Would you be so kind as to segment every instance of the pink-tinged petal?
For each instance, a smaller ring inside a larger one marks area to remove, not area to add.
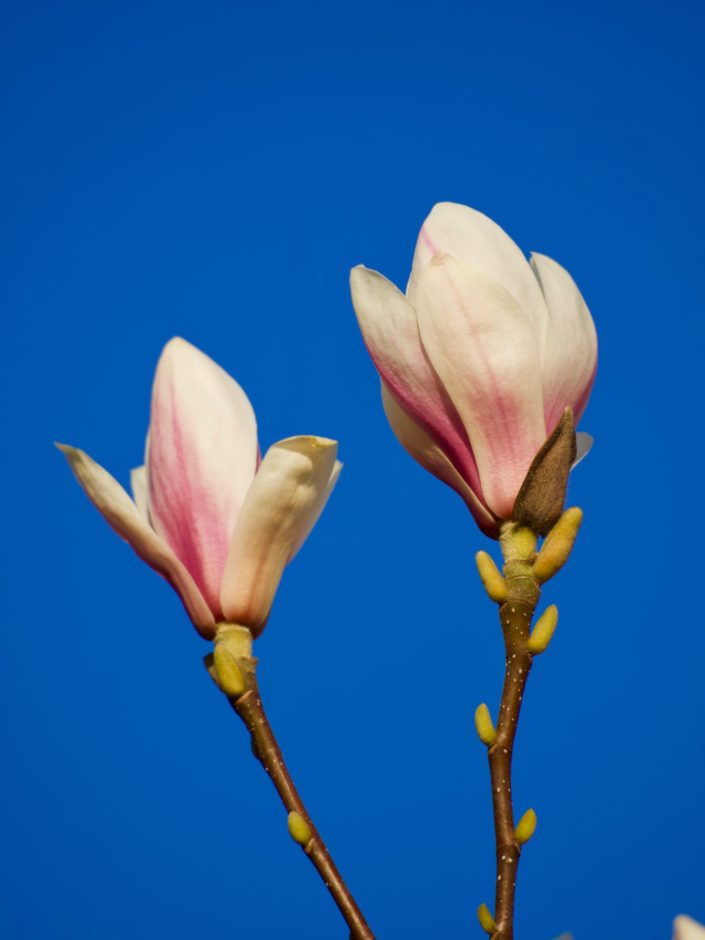
[[[499,538],[499,522],[484,505],[455,467],[450,459],[425,431],[413,421],[395,399],[388,387],[382,381],[382,397],[384,410],[390,424],[398,440],[411,456],[426,469],[457,492],[465,502],[481,530],[487,535],[493,538]]]
[[[416,247],[410,284],[410,296],[412,300],[418,280],[434,255],[440,252],[468,262],[477,270],[492,280],[499,282],[512,296],[532,323],[540,344],[546,329],[547,313],[544,298],[523,252],[499,225],[480,212],[464,205],[446,202],[435,205],[421,228]]]
[[[675,918],[673,926],[674,930],[673,936],[673,940],[705,940],[705,927],[686,915],[681,915]]]
[[[553,428],[567,406],[572,407],[576,424],[585,409],[594,380],[597,361],[597,337],[592,317],[574,281],[565,269],[547,256],[532,253],[531,266],[546,299],[549,320],[543,346],[540,352],[543,381],[546,430]]]
[[[138,556],[165,578],[178,593],[191,620],[204,637],[211,639],[215,632],[215,619],[213,614],[188,571],[168,546],[152,529],[123,488],[108,472],[89,457],[85,452],[67,445],[57,444],[58,448],[63,452],[76,478],[90,499],[116,533],[129,543]]]
[[[381,377],[405,411],[437,442],[475,491],[479,493],[481,489],[477,467],[465,429],[459,416],[428,359],[420,338],[416,312],[404,295],[381,274],[359,265],[351,271],[350,280],[353,304],[366,345]]]
[[[132,491],[134,502],[143,518],[149,522],[149,500],[147,470],[146,466],[143,465],[130,471],[130,484]]]
[[[581,431],[576,433],[576,456],[571,469],[575,468],[588,454],[593,446],[594,440],[590,434]]]
[[[515,300],[499,282],[490,279],[467,263],[446,255],[436,255],[420,277],[417,287],[417,312],[421,338],[431,363],[464,423],[478,466],[484,502],[495,515],[503,519],[510,519],[516,496],[532,461],[546,437],[537,343],[531,325]]]
[[[226,562],[230,537],[247,492],[254,478],[258,456],[256,421],[250,402],[238,384],[210,358],[182,339],[176,337],[167,344],[159,361],[154,381],[147,461],[151,518],[157,532],[163,537],[190,572],[212,610],[218,609],[221,581]]]
[[[221,592],[221,607],[226,620],[249,627],[256,637],[264,628],[284,567],[308,533],[323,507],[336,464],[337,442],[324,438],[306,436],[286,439],[275,444],[267,451],[243,506],[232,536]]]

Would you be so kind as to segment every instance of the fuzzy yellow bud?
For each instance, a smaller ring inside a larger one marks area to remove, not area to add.
[[[533,572],[535,579],[541,583],[546,582],[558,572],[566,562],[572,549],[582,521],[583,514],[581,509],[574,507],[565,511],[548,534],[533,565]]]
[[[475,725],[477,733],[482,743],[489,747],[493,745],[496,739],[496,730],[487,705],[484,702],[477,707],[475,714]]]
[[[291,811],[288,816],[288,830],[293,840],[302,846],[306,846],[312,838],[312,834],[309,825],[302,815],[295,811]]]
[[[502,604],[507,598],[507,585],[504,579],[492,557],[486,551],[478,551],[475,557],[478,572],[488,595],[495,603]]]
[[[488,908],[486,904],[482,903],[478,908],[477,917],[482,928],[489,936],[495,931],[496,925],[494,918]]]
[[[557,625],[558,619],[558,610],[556,605],[550,605],[538,619],[532,631],[527,644],[528,651],[535,655],[542,653],[546,650],[551,640]]]
[[[515,829],[515,841],[521,845],[529,841],[535,832],[537,824],[537,817],[534,809],[529,809],[524,814],[519,821]]]
[[[243,673],[235,656],[222,643],[216,643],[213,655],[213,662],[218,683],[223,692],[229,697],[238,697],[246,691],[247,687]]]

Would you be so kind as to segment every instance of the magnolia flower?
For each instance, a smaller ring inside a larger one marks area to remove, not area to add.
[[[336,441],[312,436],[291,437],[274,444],[260,462],[255,414],[241,386],[213,361],[183,339],[174,338],[164,348],[155,373],[145,465],[131,472],[134,502],[116,480],[81,450],[60,444],[80,485],[114,530],[177,591],[194,625],[205,638],[213,638],[218,623],[224,621],[248,627],[256,637],[264,627],[284,568],[302,545],[325,505],[340,472]]]
[[[673,940],[705,940],[705,928],[689,917],[684,915],[680,915],[674,919],[674,927]]]
[[[413,457],[462,496],[482,530],[496,537],[501,521],[511,519],[515,499],[535,455],[568,406],[577,422],[586,407],[596,371],[597,343],[593,321],[580,293],[567,271],[547,256],[534,254],[529,261],[501,228],[483,214],[462,205],[443,203],[436,205],[420,230],[406,295],[380,274],[359,265],[351,271],[352,299],[366,345],[382,378],[383,406],[396,436]],[[578,457],[589,448],[589,436],[579,434]]]

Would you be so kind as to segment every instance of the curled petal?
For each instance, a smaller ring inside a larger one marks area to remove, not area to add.
[[[212,360],[183,339],[175,338],[167,344],[159,361],[153,387],[151,420],[147,456],[150,514],[156,530],[163,537],[190,572],[212,609],[218,609],[221,579],[227,556],[230,537],[246,494],[254,477],[258,454],[255,416],[247,396],[236,382]]]
[[[359,265],[352,270],[350,280],[353,303],[364,340],[381,377],[403,409],[436,441],[475,490],[481,492],[477,467],[463,423],[432,366],[422,344],[415,310],[403,294],[391,282],[376,272]]]
[[[265,455],[239,515],[232,537],[221,592],[221,608],[226,619],[250,628],[255,636],[260,633],[266,622],[284,567],[309,533],[322,509],[330,489],[336,466],[337,442],[324,438],[304,436],[290,438],[274,444]]]
[[[470,263],[474,268],[492,280],[499,282],[514,299],[531,322],[540,344],[543,340],[547,323],[547,312],[544,298],[523,252],[499,225],[479,211],[460,204],[445,202],[435,205],[422,227],[417,241],[410,284],[412,301],[419,279],[434,255],[440,252]]]
[[[390,424],[398,440],[411,456],[419,462],[422,466],[457,492],[465,502],[481,530],[487,535],[493,538],[499,538],[499,520],[495,518],[457,470],[450,459],[425,431],[413,421],[395,399],[388,387],[382,381],[382,397],[384,410]]]
[[[490,279],[467,263],[446,255],[435,255],[419,279],[416,295],[418,319],[422,342],[433,367],[463,421],[478,467],[484,501],[493,514],[503,519],[510,519],[515,498],[531,463],[546,437],[538,349],[532,326],[510,293],[498,282]]]
[[[111,475],[81,450],[62,444],[56,446],[63,452],[76,478],[90,499],[116,533],[130,544],[139,557],[146,562],[167,580],[178,593],[193,623],[204,637],[210,638],[214,635],[216,622],[213,614],[188,571],[168,546],[153,530],[125,491]]]
[[[591,315],[574,281],[564,268],[546,255],[532,254],[531,266],[545,296],[548,311],[549,323],[540,352],[543,382],[546,429],[554,427],[566,407],[571,407],[577,424],[585,408],[594,380],[597,361],[597,335]]]
[[[308,516],[306,525],[301,528],[293,545],[289,559],[290,562],[298,552],[310,534],[322,512],[331,494],[337,483],[343,468],[343,464],[339,460],[335,460],[331,474],[326,486],[319,491],[316,500],[316,502]]]
[[[675,918],[673,928],[674,926],[673,940],[705,940],[705,927],[686,915],[681,915]]]

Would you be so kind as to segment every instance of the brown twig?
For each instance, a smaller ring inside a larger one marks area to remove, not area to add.
[[[525,529],[517,540],[515,525],[507,528],[501,541],[505,558],[504,577],[506,597],[499,610],[505,648],[505,674],[494,742],[488,748],[496,845],[496,884],[493,940],[513,940],[514,905],[517,873],[522,846],[516,836],[512,794],[512,764],[514,744],[522,701],[533,658],[528,648],[532,618],[540,593],[539,585],[532,572],[531,561],[534,557],[535,537]]]
[[[304,820],[310,831],[310,836],[302,846],[303,850],[317,870],[349,928],[352,940],[375,940],[373,934],[338,870],[303,803],[296,789],[264,710],[255,678],[253,674],[248,677],[249,689],[239,696],[228,696],[228,700],[251,734],[254,753],[271,779],[288,813],[295,812]]]
[[[497,873],[495,911],[496,928],[492,936],[493,940],[512,940],[515,888],[521,848],[516,839],[512,799],[512,764],[514,740],[524,691],[533,657],[525,648],[533,609],[520,602],[508,601],[499,611],[505,638],[506,669],[498,720],[496,741],[488,750],[491,781],[496,842],[496,867]]]

